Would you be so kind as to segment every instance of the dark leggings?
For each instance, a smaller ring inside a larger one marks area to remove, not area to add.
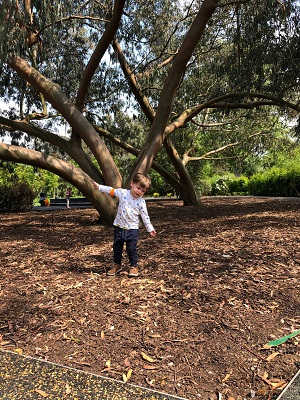
[[[128,255],[131,266],[136,266],[138,262],[137,246],[139,235],[139,229],[132,229],[128,230],[117,227],[114,228],[114,242],[113,246],[114,254],[114,264],[121,264],[122,259],[122,255],[124,243],[126,243],[126,251]]]

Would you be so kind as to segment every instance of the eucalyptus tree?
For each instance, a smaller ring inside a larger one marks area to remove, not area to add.
[[[190,1],[181,9],[176,1],[88,1],[84,3],[74,0],[23,0],[3,0],[0,6],[1,86],[1,99],[18,102],[18,108],[0,116],[1,129],[12,137],[23,134],[20,146],[0,144],[0,159],[28,164],[54,172],[79,189],[95,206],[104,220],[112,221],[115,208],[114,200],[93,190],[92,180],[115,186],[125,185],[136,171],[147,172],[153,167],[183,196],[186,203],[197,203],[197,197],[188,171],[176,147],[176,130],[190,129],[201,121],[208,110],[214,110],[210,114],[210,123],[220,122],[223,115],[232,110],[241,109],[250,110],[256,107],[277,106],[284,110],[299,112],[298,94],[299,86],[299,73],[296,59],[299,46],[299,4],[291,0],[287,7],[280,2],[265,0],[259,3],[253,0],[221,3],[217,0]],[[123,177],[113,156],[116,145],[137,157],[131,170]],[[139,128],[123,136],[124,113],[138,120]],[[163,145],[173,167],[169,170],[157,163]],[[70,125],[70,137],[59,135],[56,130],[60,122]],[[48,143],[48,148],[41,147],[41,143]]]
[[[224,165],[224,160],[237,160],[237,164],[242,160],[252,155],[264,154],[269,147],[280,140],[285,141],[283,126],[281,135],[278,131],[278,127],[281,123],[280,119],[295,118],[299,113],[299,6],[299,2],[279,3],[277,8],[274,1],[256,3],[249,1],[242,3],[236,3],[231,12],[218,14],[218,24],[214,24],[215,32],[208,30],[211,35],[202,37],[186,69],[185,80],[178,90],[173,109],[176,113],[174,119],[186,110],[186,104],[196,111],[188,128],[171,136],[185,166],[189,163],[201,160],[216,160]],[[185,139],[184,145],[177,143],[183,135]],[[183,122],[189,121],[190,115]]]

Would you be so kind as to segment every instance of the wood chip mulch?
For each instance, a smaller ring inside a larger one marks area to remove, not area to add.
[[[248,398],[267,400],[275,399],[299,369],[300,335],[296,335],[275,346],[266,346],[269,342],[286,336],[300,329],[299,275],[300,271],[300,199],[242,198],[229,197],[225,198],[203,198],[199,207],[184,207],[181,201],[149,202],[148,209],[152,222],[158,233],[156,238],[150,237],[142,226],[139,240],[140,272],[139,278],[128,278],[126,271],[115,277],[107,277],[106,272],[112,263],[113,228],[96,225],[97,213],[94,209],[78,209],[8,214],[0,214],[0,350],[7,350],[188,399],[223,400],[241,400]]]

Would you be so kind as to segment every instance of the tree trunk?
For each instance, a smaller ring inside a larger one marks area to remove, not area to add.
[[[182,190],[180,195],[184,202],[184,205],[199,205],[199,200],[197,194],[195,190],[193,182],[187,170],[183,164],[178,153],[172,144],[169,138],[165,138],[164,145],[168,155],[172,161],[175,167],[176,171],[179,175],[182,183]]]
[[[164,178],[166,182],[172,186],[177,194],[181,195],[182,191],[183,191],[181,183],[177,180],[175,176],[170,173],[163,167],[154,161],[152,167],[152,168],[156,171]],[[116,137],[100,127],[94,126],[95,130],[103,137],[104,137],[119,147],[123,149],[127,152],[136,156],[138,156],[139,152],[139,150],[128,144],[123,142],[116,138]],[[1,117],[0,120],[1,122]]]
[[[133,170],[132,175],[139,171],[149,172],[154,159],[161,147],[165,138],[165,130],[172,108],[175,95],[181,80],[184,74],[187,63],[191,56],[205,29],[207,23],[215,10],[219,0],[204,0],[201,7],[186,36],[178,53],[175,58],[162,91],[157,112],[152,125],[146,142],[137,160]]]
[[[176,194],[184,198],[184,204],[198,204],[198,199],[191,179],[187,170],[181,160],[175,148],[171,144],[171,142],[164,140],[164,146],[171,161],[178,175],[179,181],[174,177],[169,179],[170,174],[163,173],[160,168],[154,161],[151,166],[162,175],[161,176],[174,188]],[[113,43],[114,50],[117,51],[120,64],[124,74],[135,97],[140,106],[150,123],[153,123],[155,113],[147,98],[143,93],[142,89],[138,83],[133,72],[127,62],[120,46],[116,39]],[[136,153],[132,153],[138,155]]]

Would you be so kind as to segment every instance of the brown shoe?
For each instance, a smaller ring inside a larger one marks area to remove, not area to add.
[[[122,271],[123,268],[122,268],[121,264],[116,264],[107,272],[107,276],[114,276],[118,273]]]
[[[137,266],[131,266],[129,272],[128,276],[131,277],[135,277],[139,276],[139,271]]]

